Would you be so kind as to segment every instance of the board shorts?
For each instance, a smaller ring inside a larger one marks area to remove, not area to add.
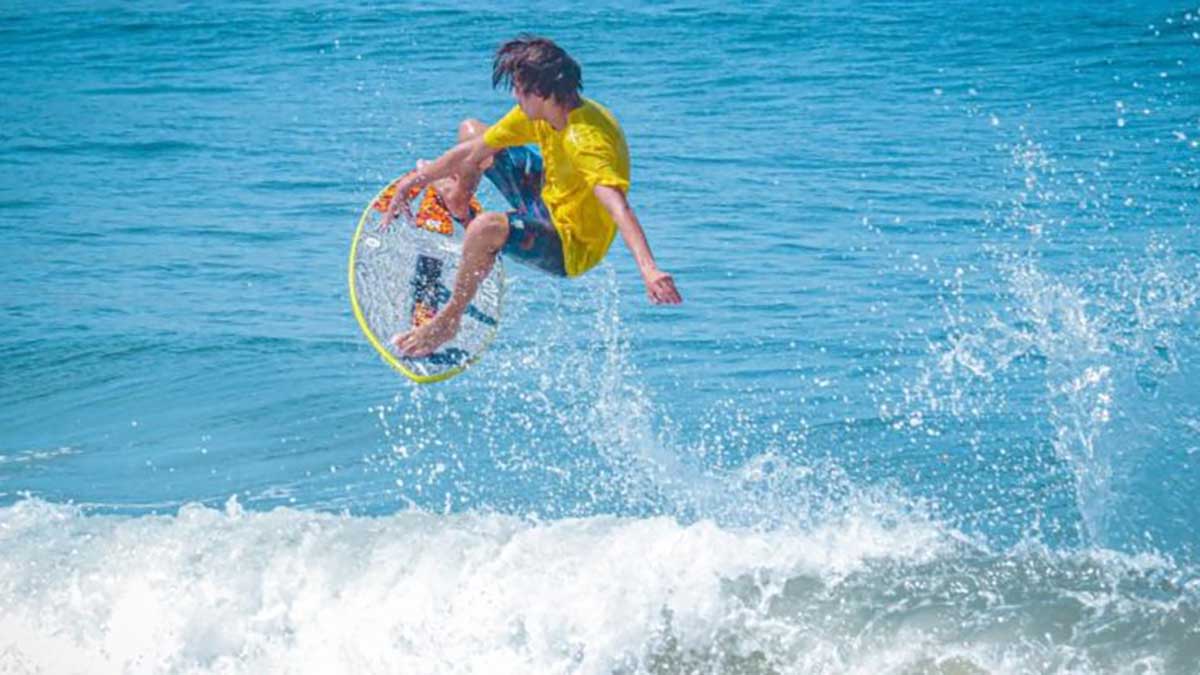
[[[495,153],[493,165],[483,173],[505,197],[512,209],[506,212],[509,226],[509,234],[501,250],[504,255],[555,276],[567,277],[561,238],[553,223],[550,213],[541,196],[544,179],[543,159],[533,148],[525,146],[513,146]]]

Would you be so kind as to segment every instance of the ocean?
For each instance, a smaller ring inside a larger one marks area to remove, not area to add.
[[[785,674],[1200,673],[1200,6],[1176,2],[671,2],[510,3],[100,2],[9,0],[0,14],[0,673],[340,673]],[[384,183],[451,146],[460,119],[497,120],[514,101],[489,85],[492,52],[524,30],[553,37],[583,65],[584,91],[622,121],[634,164],[630,196],[661,267],[675,276],[684,304],[652,306],[621,239],[598,269],[566,281],[509,263],[501,333],[479,363],[450,382],[416,386],[383,364],[357,329],[345,285],[349,243],[362,208]]]

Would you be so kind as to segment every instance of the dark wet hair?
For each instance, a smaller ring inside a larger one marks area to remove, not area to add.
[[[583,87],[581,69],[578,63],[550,39],[523,33],[516,38],[508,41],[498,48],[494,57],[492,78],[493,88],[502,86],[508,91],[515,87],[542,97],[552,98],[559,103],[570,103],[576,99]]]

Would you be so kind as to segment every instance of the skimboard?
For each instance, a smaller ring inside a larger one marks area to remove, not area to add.
[[[433,187],[411,191],[407,196],[413,207],[413,219],[397,218],[387,227],[382,227],[382,217],[395,193],[395,180],[383,188],[364,208],[352,240],[349,261],[349,292],[354,315],[367,340],[388,365],[418,383],[430,383],[452,378],[478,360],[497,333],[503,294],[503,268],[499,258],[464,315],[457,335],[427,357],[411,358],[401,355],[390,342],[392,337],[429,321],[449,299],[462,251],[461,234],[457,234],[448,210]],[[479,211],[479,204],[473,200],[472,209]]]

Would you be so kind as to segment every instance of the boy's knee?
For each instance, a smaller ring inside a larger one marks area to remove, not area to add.
[[[484,134],[488,128],[482,121],[473,118],[469,118],[461,121],[458,127],[458,133],[459,143]]]
[[[509,228],[507,215],[502,212],[484,212],[473,219],[467,229],[468,235],[486,240],[498,248],[507,239]]]
[[[458,129],[458,142],[462,143],[475,138],[482,137],[488,129],[488,125],[480,120],[473,118],[468,118],[460,122]],[[480,172],[488,170],[492,166],[494,159],[490,154],[485,160],[483,160],[478,168]]]

